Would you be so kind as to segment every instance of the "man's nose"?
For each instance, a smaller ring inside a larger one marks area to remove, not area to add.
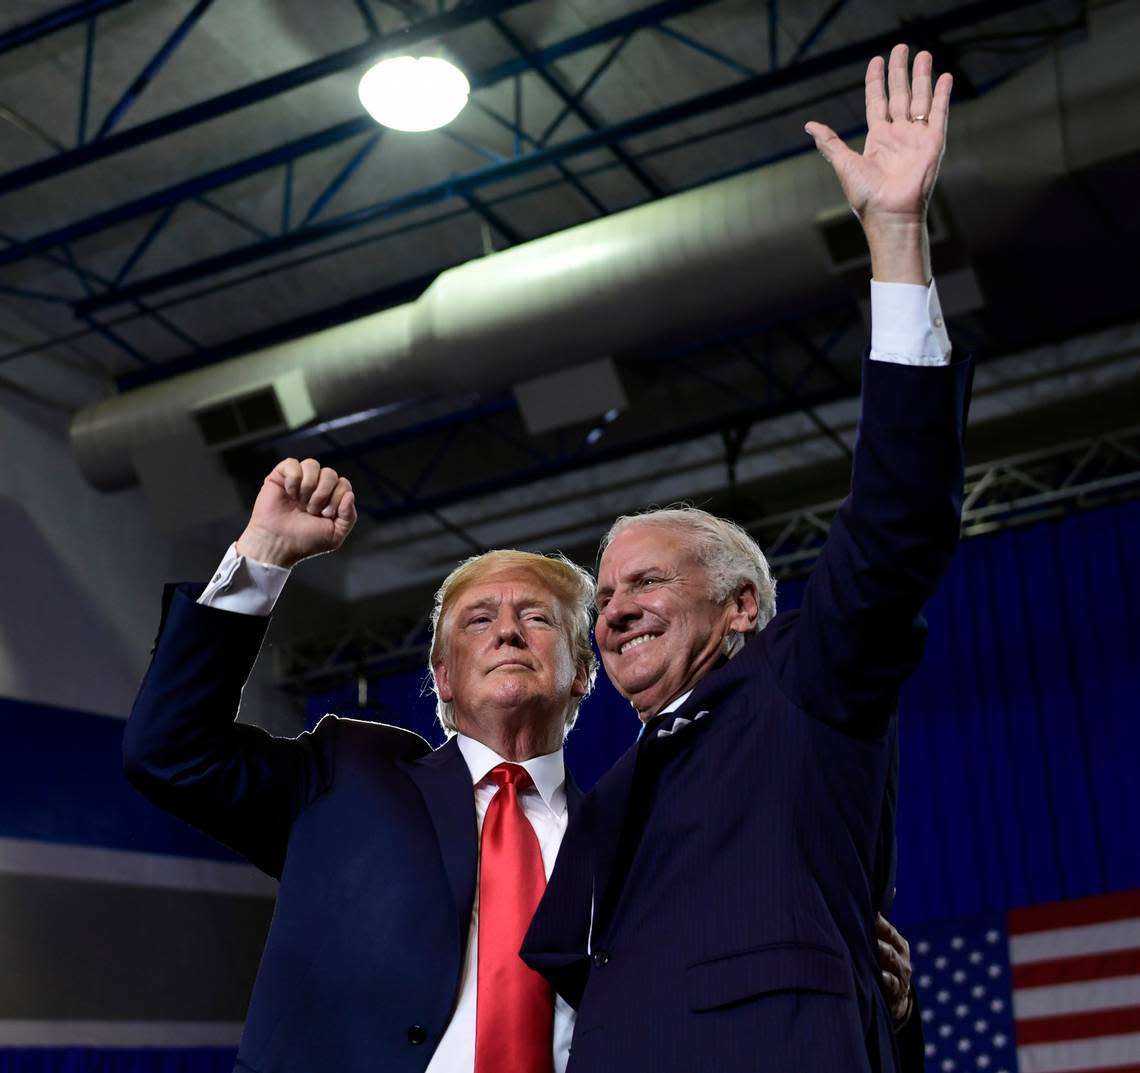
[[[628,592],[615,592],[607,602],[601,614],[611,628],[620,626],[635,618],[640,613],[640,609]]]
[[[503,612],[497,622],[497,639],[500,644],[509,644],[514,646],[525,647],[526,643],[521,619],[515,612]]]

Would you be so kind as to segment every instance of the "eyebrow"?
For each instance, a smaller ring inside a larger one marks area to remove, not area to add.
[[[635,583],[648,575],[661,574],[667,573],[664,567],[655,565],[640,567],[622,579],[628,583]],[[599,586],[596,591],[596,599],[605,596],[613,595],[614,586]]]
[[[556,602],[533,594],[525,594],[518,600],[513,602],[515,606],[525,609],[536,608],[556,612]],[[488,596],[471,602],[460,602],[456,610],[460,612],[468,612],[483,609],[491,609],[499,607],[502,601],[492,596]]]

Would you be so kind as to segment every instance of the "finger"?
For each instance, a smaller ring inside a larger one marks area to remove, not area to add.
[[[329,518],[336,516],[338,512],[340,501],[347,492],[351,491],[351,485],[347,478],[340,477],[333,489],[327,504],[322,511],[322,516]]]
[[[892,122],[906,122],[910,113],[910,91],[907,66],[908,46],[901,43],[892,48],[888,66],[888,90],[889,94],[888,111]]]
[[[295,498],[301,481],[302,472],[300,462],[294,458],[287,458],[278,463],[266,480],[274,480],[282,486],[288,496]]]
[[[897,1004],[902,995],[902,990],[901,983],[892,975],[884,971],[882,974],[882,982],[884,990],[892,1007]]]
[[[896,949],[890,944],[880,939],[878,942],[880,967],[888,971],[901,980],[903,975],[903,963]]]
[[[328,504],[339,479],[339,475],[333,469],[326,467],[319,470],[317,484],[308,501],[307,509],[310,514],[320,514]]]
[[[880,938],[886,940],[897,947],[902,938],[901,935],[881,913],[877,915],[876,924],[876,930]]]
[[[813,138],[816,148],[832,166],[837,171],[841,168],[845,158],[857,156],[829,126],[813,121],[805,124],[805,131]]]
[[[357,520],[357,513],[355,507],[354,493],[350,490],[340,499],[334,521],[334,531],[339,545],[351,531]]]
[[[915,57],[913,64],[911,90],[910,117],[925,116],[929,120],[932,107],[932,68],[933,62],[931,53],[927,51],[920,51]]]
[[[346,521],[354,525],[357,517],[354,494],[350,487],[346,494],[342,497],[338,505],[337,514],[338,521]]]
[[[932,103],[930,111],[930,123],[932,127],[942,131],[944,136],[948,123],[948,115],[953,79],[951,74],[943,73],[938,79],[934,89]]]
[[[865,78],[865,97],[867,128],[879,123],[889,122],[888,106],[885,82],[885,66],[882,57],[876,55],[868,65]]]
[[[310,497],[317,486],[321,467],[315,459],[307,458],[300,463],[302,474],[297,497],[299,503],[303,508],[307,508]]]

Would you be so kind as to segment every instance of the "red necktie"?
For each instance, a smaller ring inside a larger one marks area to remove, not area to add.
[[[480,865],[475,1073],[552,1073],[553,997],[548,982],[518,957],[524,936],[547,883],[538,839],[519,802],[519,792],[533,783],[527,771],[519,765],[504,763],[495,767],[488,775],[499,787],[488,808],[482,828]]]

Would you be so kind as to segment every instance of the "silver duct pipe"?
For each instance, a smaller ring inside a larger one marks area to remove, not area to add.
[[[195,414],[272,389],[282,422],[273,431],[340,416],[414,395],[469,389],[490,391],[605,355],[700,334],[739,318],[757,319],[843,293],[814,222],[837,204],[838,190],[829,168],[816,154],[806,154],[763,169],[585,224],[443,272],[416,302],[102,401],[76,413],[70,434],[83,473],[100,489],[113,490],[136,482],[139,459],[157,439],[194,425]],[[983,98],[954,109],[952,147],[940,185],[966,247],[979,250],[999,244],[1026,221],[1059,178],[1140,148],[1140,95],[1130,43],[1140,38],[1140,15],[1122,4],[1095,16],[1088,41],[1050,56]]]

